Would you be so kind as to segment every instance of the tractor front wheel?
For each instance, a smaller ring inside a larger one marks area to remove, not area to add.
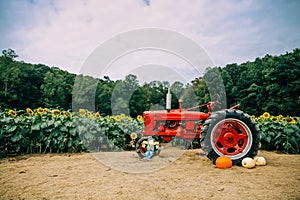
[[[258,127],[252,119],[246,114],[239,110],[225,109],[214,113],[206,120],[202,129],[201,136],[201,147],[207,155],[207,157],[215,163],[215,161],[218,157],[223,155],[227,156],[232,160],[233,164],[240,165],[243,158],[248,157],[254,157],[257,153],[260,143],[261,138]]]

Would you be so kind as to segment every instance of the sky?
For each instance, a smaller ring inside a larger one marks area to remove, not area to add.
[[[281,55],[300,47],[300,0],[221,0],[216,1],[204,0],[121,0],[117,1],[105,0],[0,0],[0,50],[11,48],[19,55],[18,60],[31,63],[40,63],[49,66],[55,66],[73,73],[81,73],[85,62],[94,51],[104,43],[117,36],[129,31],[151,27],[176,32],[190,39],[202,47],[212,61],[213,65],[223,67],[231,63],[241,63],[254,60],[267,54],[272,55]],[[142,71],[149,66],[153,72],[147,72],[148,78],[153,79],[159,75],[163,77],[173,74],[170,78],[181,80],[180,75],[189,70],[190,77],[186,76],[182,79],[191,80],[197,76],[193,72],[192,67],[177,56],[172,55],[168,52],[149,50],[134,51],[112,62],[110,68],[107,72],[111,78],[119,78],[134,71]]]

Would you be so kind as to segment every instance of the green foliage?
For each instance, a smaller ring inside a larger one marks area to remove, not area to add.
[[[28,109],[16,111],[10,110],[0,111],[0,157],[6,156],[10,154],[46,153],[51,153],[91,151],[108,150],[106,151],[127,150],[132,150],[136,139],[131,137],[132,134],[140,135],[143,128],[143,121],[139,115],[139,120],[123,115],[101,117],[99,113],[92,113],[81,109],[79,113],[72,113],[68,111],[62,111],[55,109],[47,109],[39,108],[34,110]]]
[[[1,156],[9,154],[39,153],[54,152],[79,152],[84,150],[84,146],[80,143],[80,139],[78,135],[74,134],[76,126],[72,126],[72,116],[70,112],[64,111],[62,112],[58,110],[51,110],[39,108],[33,111],[27,107],[26,111],[22,110],[16,111],[10,110],[0,111],[0,128],[1,126],[0,140]]]
[[[54,67],[44,74],[44,77],[43,82],[40,87],[42,95],[43,103],[44,107],[61,107],[66,109],[70,109],[71,107],[72,95],[71,97],[74,81],[75,75],[69,74],[68,72],[60,70],[60,69]]]
[[[300,154],[300,117],[283,117],[282,115],[276,116],[270,116],[266,111],[263,115],[255,119],[259,126],[262,135],[262,139],[261,141],[262,145],[262,149],[269,150],[278,150],[284,153]]]
[[[266,111],[270,112],[276,115],[282,114],[285,115],[289,115],[300,116],[300,100],[299,96],[300,92],[300,83],[299,79],[300,73],[300,49],[296,49],[291,53],[287,53],[280,56],[273,56],[267,55],[262,58],[258,58],[253,62],[247,62],[239,65],[235,64],[230,64],[223,68],[222,69],[222,75],[225,84],[227,99],[229,106],[240,103],[243,111],[257,115]]]

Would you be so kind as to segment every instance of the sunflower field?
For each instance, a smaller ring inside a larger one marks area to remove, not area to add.
[[[300,152],[300,117],[290,117],[292,116],[285,117],[281,115],[276,116],[272,116],[267,111],[258,117],[252,116],[252,117],[257,123],[260,129],[261,135],[262,133],[262,138],[261,142],[262,146],[261,148],[267,150],[277,150],[284,153],[288,153],[299,154]]]
[[[79,112],[73,112],[56,109],[41,108],[33,109],[28,108],[25,110],[8,110],[0,111],[0,158],[11,155],[43,153],[83,152],[110,151],[133,150],[136,142],[142,135],[143,125],[143,117],[139,115],[136,119],[122,114],[114,116],[102,116],[98,113],[93,113],[83,109],[79,109]],[[300,117],[294,117],[272,116],[266,112],[259,117],[251,116],[257,123],[260,129],[262,135],[261,148],[267,150],[277,150],[284,153],[300,153]]]
[[[0,111],[0,158],[9,155],[40,153],[52,153],[92,151],[108,151],[133,150],[135,142],[140,135],[143,129],[143,119],[140,115],[136,118],[127,117],[123,114],[115,116],[107,116],[103,117],[98,113],[93,113],[80,108],[79,112],[73,113],[56,109],[38,108],[33,110],[28,108],[25,110],[8,110]]]

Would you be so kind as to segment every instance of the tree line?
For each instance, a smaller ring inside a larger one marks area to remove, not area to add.
[[[2,51],[0,58],[0,109],[3,110],[7,108],[19,110],[42,107],[63,109],[76,111],[79,107],[87,108],[105,115],[124,113],[133,116],[141,115],[144,110],[164,109],[167,90],[171,87],[172,97],[172,108],[178,108],[178,98],[184,99],[182,107],[186,108],[195,106],[220,98],[226,101],[226,107],[230,107],[236,104],[240,104],[240,109],[252,115],[259,115],[267,111],[273,115],[300,116],[300,49],[296,49],[283,55],[277,56],[266,55],[262,58],[257,58],[253,61],[240,64],[228,64],[224,67],[217,67],[207,68],[205,75],[186,84],[176,81],[172,85],[166,81],[155,80],[151,82],[140,84],[136,76],[132,74],[126,76],[124,80],[112,80],[107,76],[100,78],[73,74],[55,67],[51,67],[41,64],[32,64],[15,60],[19,56],[11,49]],[[214,81],[221,78],[222,82]]]

